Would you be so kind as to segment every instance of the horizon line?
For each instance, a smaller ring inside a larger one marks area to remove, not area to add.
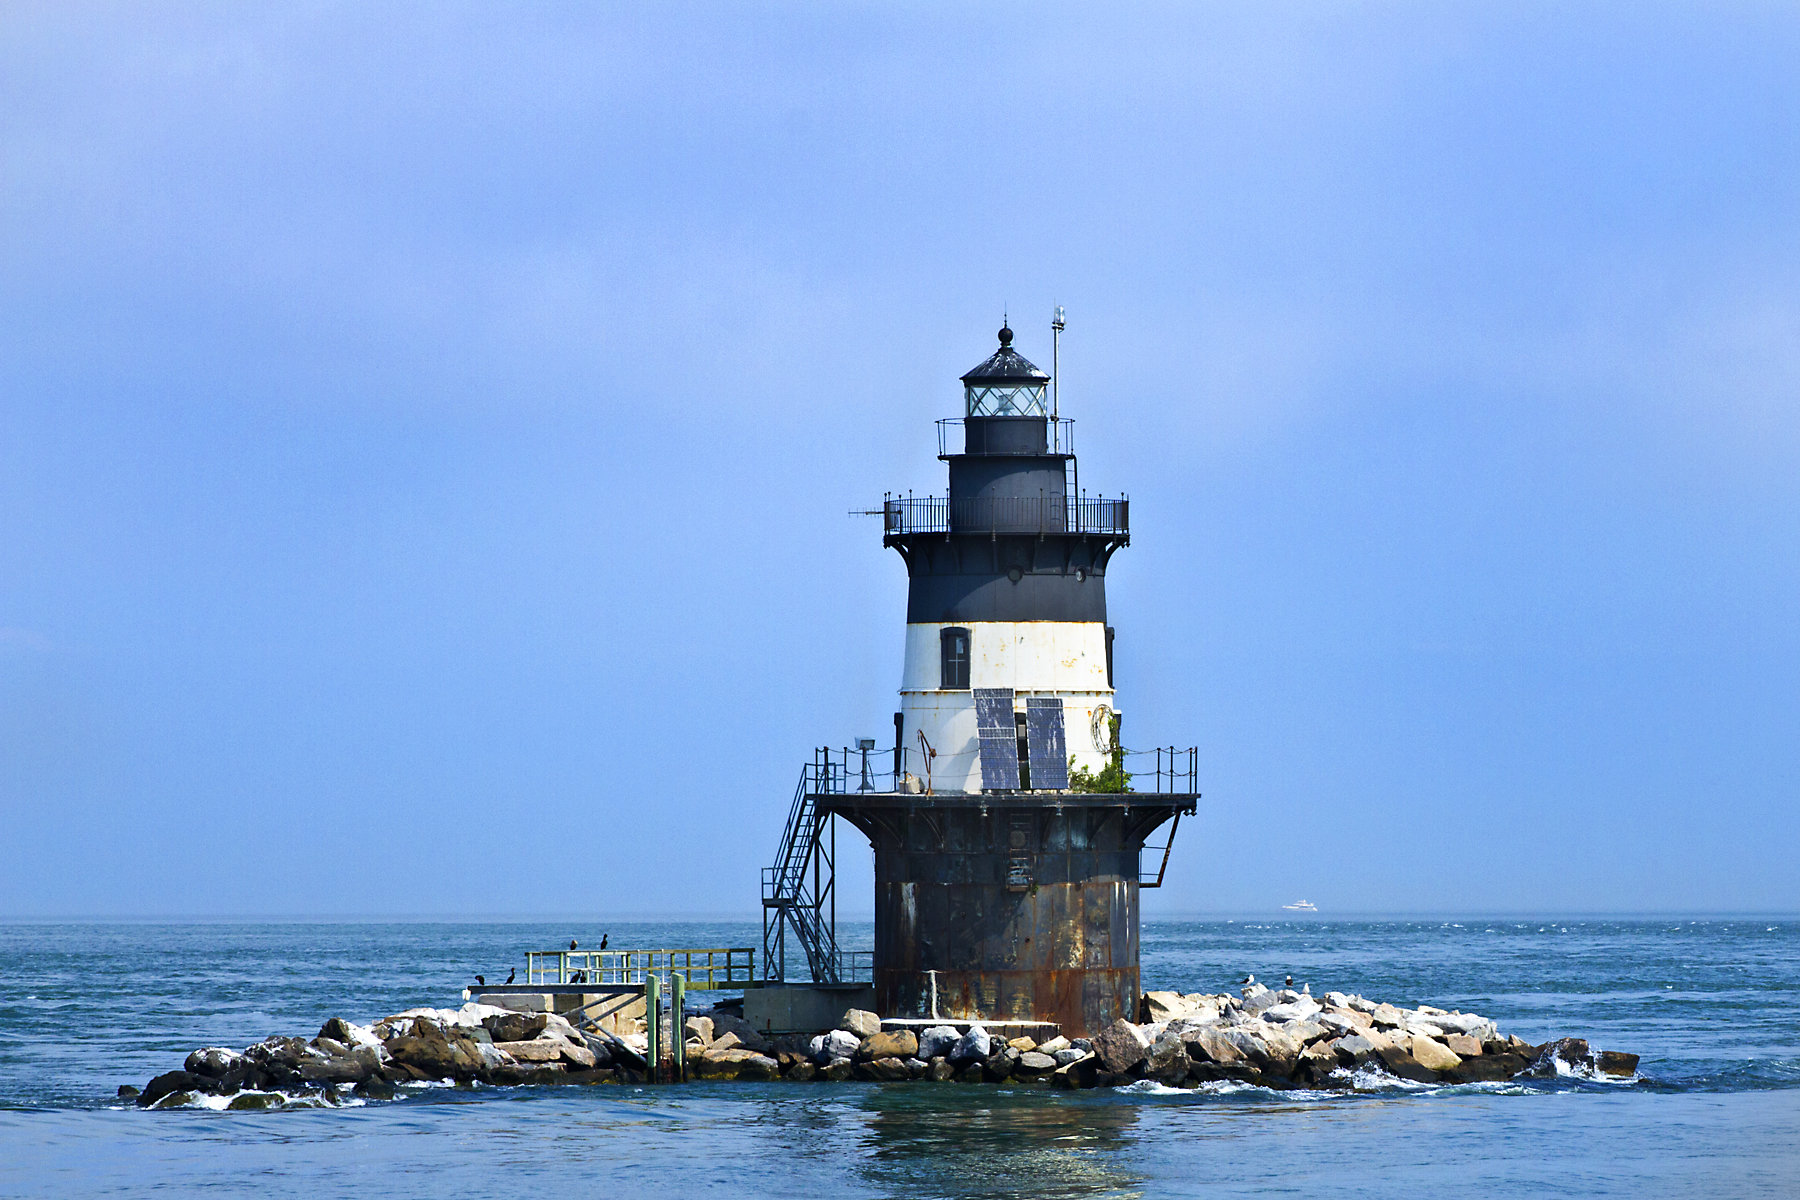
[[[0,925],[65,924],[243,924],[266,923],[362,924],[381,923],[404,924],[525,924],[567,922],[628,924],[732,922],[759,923],[762,915],[758,911],[648,910],[606,913],[582,912],[328,912],[242,913],[225,912],[0,914]],[[1800,909],[1712,909],[1686,908],[1617,910],[1591,909],[1479,909],[1345,910],[1335,913],[1256,909],[1214,910],[1162,913],[1139,918],[1142,924],[1187,921],[1289,920],[1328,923],[1332,921],[1507,920],[1639,920],[1800,919]],[[838,920],[864,924],[873,920],[873,911],[840,913]]]

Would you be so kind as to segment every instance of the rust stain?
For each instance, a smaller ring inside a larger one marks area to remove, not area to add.
[[[1004,794],[928,802],[896,797],[819,797],[821,804],[863,828],[875,848],[875,982],[878,1005],[885,1016],[930,1017],[929,971],[937,974],[938,1015],[946,1018],[1054,1022],[1067,1036],[1092,1036],[1120,1017],[1134,1017],[1139,993],[1138,870],[1144,836],[1179,809],[1192,809],[1191,797],[1122,797],[1118,803],[1075,803],[1052,795]]]

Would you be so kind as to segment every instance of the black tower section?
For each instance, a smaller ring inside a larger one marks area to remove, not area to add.
[[[886,502],[884,544],[900,551],[909,572],[908,623],[934,623],[1043,621],[1106,622],[1105,570],[1112,553],[1129,542],[1127,500],[1083,498],[1076,489],[1077,472],[1066,423],[1030,409],[1030,395],[1041,395],[1049,377],[1011,348],[1011,329],[1001,329],[999,351],[961,378],[974,407],[981,395],[998,396],[993,405],[1015,411],[969,414],[962,419],[963,453],[939,455],[949,466],[948,497],[925,500],[891,499]]]

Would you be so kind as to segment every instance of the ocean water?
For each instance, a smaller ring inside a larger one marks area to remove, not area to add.
[[[1800,921],[1740,919],[1351,921],[1311,919],[1145,922],[1142,945],[1145,987],[1221,991],[1248,972],[1405,1003],[1478,1011],[1532,1042],[1568,1035],[1643,1055],[1638,1079],[1427,1088],[1369,1077],[1351,1094],[1271,1091],[1232,1085],[1182,1092],[1149,1085],[1076,1093],[951,1085],[691,1084],[678,1087],[410,1088],[398,1101],[254,1113],[139,1109],[115,1100],[116,1088],[170,1070],[198,1045],[244,1046],[271,1033],[310,1034],[334,1014],[363,1021],[416,1005],[455,1006],[475,971],[500,980],[525,951],[611,935],[612,947],[755,945],[755,924],[139,923],[0,926],[0,1198],[122,1194],[449,1197],[515,1194],[954,1197],[1319,1196],[1800,1196]]]

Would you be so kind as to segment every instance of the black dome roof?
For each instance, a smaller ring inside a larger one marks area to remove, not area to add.
[[[1011,348],[1013,334],[1009,328],[1003,326],[999,332],[1000,350],[960,378],[966,384],[987,385],[1040,385],[1048,383],[1050,377]]]

